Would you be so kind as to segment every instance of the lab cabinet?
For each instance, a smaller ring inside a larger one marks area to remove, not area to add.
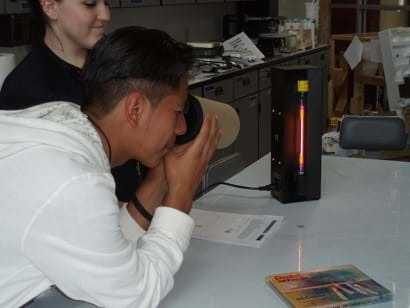
[[[236,72],[236,76],[228,76],[224,79],[214,82],[210,80],[200,85],[193,85],[190,89],[190,93],[198,96],[202,96],[222,103],[226,103],[235,108],[238,113],[240,120],[240,131],[237,139],[232,146],[225,149],[216,151],[212,161],[219,159],[235,152],[239,152],[246,166],[250,164],[271,151],[271,108],[272,92],[271,87],[275,80],[272,81],[271,72],[272,67],[277,66],[307,64],[314,65],[322,67],[323,73],[323,101],[318,102],[325,111],[327,104],[327,82],[328,57],[327,49],[321,49],[318,51],[309,51],[309,54],[304,54],[280,61],[276,61],[269,65],[258,68],[256,65],[254,70],[248,70],[244,73]],[[326,113],[324,113],[324,122],[326,118]]]
[[[258,118],[259,122],[258,129],[259,130],[258,135],[258,158],[262,157],[271,151],[271,88],[267,88],[259,91],[259,99]]]
[[[259,91],[271,87],[271,67],[267,67],[259,70]]]
[[[225,2],[245,2],[243,1],[250,2],[254,2],[257,0],[225,0]]]
[[[224,80],[212,83],[204,86],[203,89],[203,97],[214,100],[223,103],[229,103],[232,107],[233,95],[233,78],[229,78]],[[230,154],[234,153],[233,145],[232,145],[224,149],[216,150],[214,155],[211,161],[215,161]]]
[[[300,63],[299,58],[293,58],[295,59],[291,59],[277,64],[279,65],[277,66],[284,66],[295,65],[299,65]]]
[[[160,0],[121,0],[121,7],[134,7],[151,6],[159,6],[160,4]]]
[[[254,93],[258,91],[258,70],[254,70],[254,71],[242,74],[238,76],[233,79],[233,86],[234,88],[233,95],[234,100],[248,95]]]
[[[232,78],[228,78],[228,79],[209,84],[203,87],[203,97],[222,102],[224,102],[228,103],[233,101],[233,80]]]
[[[18,14],[29,13],[31,12],[31,8],[30,4],[28,0],[4,0],[4,10],[6,14]]]
[[[240,131],[238,136],[234,144],[234,152],[239,152],[244,162],[245,166],[247,166],[251,164],[258,159],[258,95],[256,92],[255,94],[248,96],[238,100],[234,101],[234,106],[238,113],[240,118]]]
[[[202,87],[195,87],[197,88],[193,88],[189,89],[189,93],[192,95],[196,96],[201,97],[203,96],[202,91]]]
[[[120,0],[109,0],[108,3],[111,9],[112,8],[119,8],[120,6]]]
[[[162,5],[168,5],[185,4],[190,4],[195,3],[195,0],[162,0]]]
[[[197,3],[213,3],[220,2],[224,2],[224,0],[197,0]]]

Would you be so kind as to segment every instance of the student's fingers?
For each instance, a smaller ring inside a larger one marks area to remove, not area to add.
[[[207,141],[203,149],[203,154],[206,160],[209,161],[212,157],[214,153],[220,138],[221,132],[219,128],[217,115],[213,115],[211,118],[210,125],[210,129]]]
[[[210,115],[205,113],[202,126],[199,133],[195,139],[194,140],[192,146],[192,150],[196,155],[200,155],[201,157],[201,153],[203,153],[204,148],[208,141],[211,127],[211,123]]]

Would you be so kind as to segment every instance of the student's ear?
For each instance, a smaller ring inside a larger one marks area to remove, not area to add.
[[[142,120],[149,110],[149,102],[143,94],[139,92],[132,92],[125,97],[124,108],[124,112],[126,121],[133,127],[138,126]]]
[[[56,4],[57,6],[56,0],[40,0],[40,3],[43,11],[46,16],[52,20],[56,20],[58,18],[58,14],[56,8]]]

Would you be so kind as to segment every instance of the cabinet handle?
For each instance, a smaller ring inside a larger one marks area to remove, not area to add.
[[[250,79],[248,76],[247,78],[243,78],[242,81],[242,85],[244,86],[248,86],[250,83]]]
[[[224,91],[222,86],[218,86],[220,87],[216,87],[215,90],[215,96],[218,96],[223,95]]]

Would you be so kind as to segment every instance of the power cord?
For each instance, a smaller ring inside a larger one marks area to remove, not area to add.
[[[226,182],[216,182],[210,185],[206,188],[198,192],[197,195],[198,197],[208,192],[215,187],[219,185],[224,185],[233,187],[238,188],[249,190],[268,191],[270,191],[273,187],[277,186],[273,183],[266,185],[256,187],[239,185]]]
[[[207,190],[209,190],[219,185],[224,185],[238,188],[250,190],[266,191],[270,191],[273,185],[274,184],[271,184],[255,187],[239,185],[226,182],[218,182],[214,183],[209,186],[208,186]]]

